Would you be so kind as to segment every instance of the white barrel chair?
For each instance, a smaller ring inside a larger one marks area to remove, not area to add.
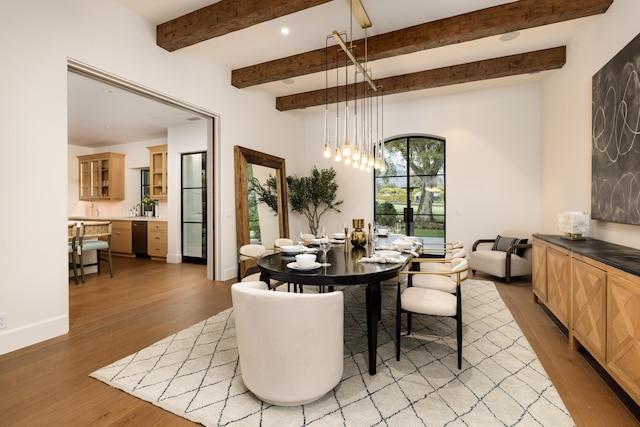
[[[269,404],[281,406],[292,406],[306,404],[321,398],[341,381],[344,363],[344,330],[343,293],[339,291],[319,294],[305,293],[269,292],[265,282],[236,282],[231,289],[241,374],[244,384],[256,397]]]

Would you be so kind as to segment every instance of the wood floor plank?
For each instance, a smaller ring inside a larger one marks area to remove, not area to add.
[[[230,284],[207,280],[205,266],[182,264],[168,264],[142,259],[114,257],[115,278],[110,278],[108,274],[89,275],[85,284],[75,285],[70,279],[70,333],[0,357],[0,426],[191,426],[195,424],[89,377],[91,372],[213,315],[231,306]],[[526,279],[507,284],[491,277],[478,275],[480,279],[492,280],[546,369],[578,426],[640,426],[636,420],[578,352],[570,350],[566,338],[540,306],[532,302],[530,280]]]

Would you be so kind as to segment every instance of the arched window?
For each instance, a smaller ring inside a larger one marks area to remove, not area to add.
[[[374,180],[375,203],[374,214],[376,224],[389,227],[392,232],[429,238],[445,241],[445,140],[437,137],[415,135],[391,139],[385,142],[384,147],[385,170],[375,169]]]

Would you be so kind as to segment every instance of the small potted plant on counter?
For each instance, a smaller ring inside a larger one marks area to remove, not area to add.
[[[158,201],[159,200],[153,199],[148,195],[145,195],[142,200],[142,203],[144,212],[144,216],[150,217],[153,216],[153,210],[156,205],[157,205]]]

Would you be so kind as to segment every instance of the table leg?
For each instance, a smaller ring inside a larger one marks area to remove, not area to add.
[[[381,293],[380,282],[374,282],[366,286],[366,302],[367,324],[368,343],[369,363],[369,371],[370,375],[376,375],[377,343],[377,334],[380,306],[381,308]]]

